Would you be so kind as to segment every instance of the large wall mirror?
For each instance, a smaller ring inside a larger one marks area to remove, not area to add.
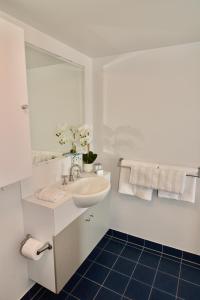
[[[55,55],[28,45],[26,45],[27,78],[28,89],[31,135],[31,139],[33,154],[33,162],[36,163],[43,160],[48,160],[49,156],[54,158],[58,153],[58,156],[64,152],[67,152],[68,149],[58,143],[56,136],[56,131],[57,127],[65,123],[75,126],[79,125],[83,123],[84,85],[84,69],[83,67],[61,59]]]

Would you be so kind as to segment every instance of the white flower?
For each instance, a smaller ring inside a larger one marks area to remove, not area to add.
[[[84,125],[85,126],[79,127],[80,141],[80,142],[82,146],[86,146],[90,144],[92,139],[91,134],[92,136],[91,131],[91,130],[88,126]]]
[[[62,145],[67,144],[67,140],[65,136],[60,136],[58,141],[60,141],[58,142]]]
[[[91,130],[88,125],[84,125],[80,127],[76,126],[69,126],[66,124],[62,124],[58,126],[56,130],[56,136],[58,137],[58,141],[60,145],[62,145],[69,144],[71,147],[75,145],[77,149],[81,147],[83,150],[90,145],[92,139],[92,135]]]

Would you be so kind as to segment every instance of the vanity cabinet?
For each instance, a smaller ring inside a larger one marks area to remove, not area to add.
[[[55,261],[56,283],[56,292],[59,292],[85,259],[89,255],[93,249],[104,235],[109,228],[109,200],[105,199],[104,201],[93,207],[89,209],[82,215],[74,221],[60,233],[54,237],[54,251]]]
[[[0,187],[2,187],[20,180],[31,175],[32,164],[31,159],[30,133],[29,128],[29,118],[27,108],[28,102],[27,98],[26,77],[25,52],[24,37],[24,33],[22,29],[13,24],[8,22],[3,19],[0,19],[0,82],[0,138],[1,142],[0,153]]]
[[[96,205],[89,208],[80,208],[75,205],[72,198],[67,199],[62,203],[58,204],[45,201],[40,201],[33,196],[28,197],[23,200],[23,208],[24,218],[25,234],[30,234],[35,238],[43,242],[49,242],[53,246],[52,250],[46,251],[42,257],[37,261],[27,260],[28,264],[28,268],[29,278],[40,284],[55,293],[60,291],[90,253],[110,227],[110,197],[108,193],[105,199]]]

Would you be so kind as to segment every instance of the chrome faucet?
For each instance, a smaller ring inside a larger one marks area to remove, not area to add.
[[[78,164],[72,164],[71,168],[70,169],[69,181],[71,182],[76,180],[76,179],[80,178],[81,172],[81,166]],[[78,170],[75,172],[77,173],[76,178],[74,175],[74,169]]]

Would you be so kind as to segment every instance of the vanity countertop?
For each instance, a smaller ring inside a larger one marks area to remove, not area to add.
[[[26,197],[23,198],[24,202],[25,201],[31,202],[37,205],[46,207],[53,210],[60,206],[61,206],[66,202],[72,201],[72,195],[69,191],[65,191],[66,195],[63,199],[55,202],[47,201],[38,199],[36,195],[36,193],[39,191],[37,190],[33,195]],[[88,173],[83,172],[81,175],[81,178],[94,177],[99,176],[92,172]],[[104,171],[104,175],[101,175],[110,181],[110,172]],[[60,181],[59,181],[54,184],[51,185],[53,185],[62,186],[62,182]],[[67,185],[69,185],[73,183],[74,182],[68,182]]]
[[[66,197],[59,201],[54,202],[39,200],[36,195],[37,190],[33,195],[26,197],[22,200],[24,209],[25,209],[31,212],[29,217],[34,218],[42,213],[48,218],[52,219],[51,224],[53,224],[53,235],[57,234],[68,225],[81,215],[91,207],[83,208],[77,207],[74,202],[72,196],[71,192],[66,191]],[[95,173],[82,173],[82,177],[92,177],[97,176]],[[105,171],[103,176],[110,180],[110,173]],[[54,185],[61,185],[61,182],[58,182]],[[70,184],[72,183],[67,183]]]

